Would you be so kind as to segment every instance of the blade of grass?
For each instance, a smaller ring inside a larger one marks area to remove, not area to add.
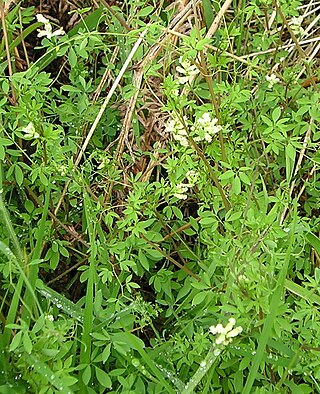
[[[315,250],[320,257],[320,241],[319,237],[318,237],[314,234],[310,232],[306,236],[306,238],[309,243]]]
[[[54,290],[48,287],[41,283],[42,284],[37,286],[37,291],[45,298],[68,315],[82,323],[83,321],[83,312],[82,308],[81,308],[65,297]]]
[[[13,256],[18,260],[23,261],[23,254],[18,240],[15,233],[3,200],[2,166],[2,162],[0,160],[0,208],[1,220],[7,230],[10,239],[16,251],[16,255],[11,252],[10,248],[2,243],[2,251],[8,258],[12,258]],[[19,279],[12,298],[10,303],[10,307],[7,315],[7,319],[6,323],[10,324],[14,323],[16,317],[24,281],[22,274]],[[1,337],[1,342],[4,350],[9,344],[11,333],[10,329],[5,328]],[[20,268],[20,264],[18,263],[18,264]]]
[[[43,205],[42,217],[41,217],[38,229],[37,234],[36,244],[33,252],[31,262],[35,260],[40,259],[43,240],[44,238],[46,221],[48,213],[49,208],[50,196],[50,188],[48,188],[46,193],[44,207]],[[36,296],[35,294],[36,282],[38,275],[38,264],[30,264],[29,269],[29,281],[31,289],[27,288],[23,297],[24,301],[29,307],[32,311],[34,305],[32,301]],[[30,316],[28,310],[24,308],[22,312],[22,318],[28,325],[30,320]]]
[[[24,260],[24,256],[17,237],[14,230],[8,213],[3,200],[3,193],[2,172],[2,164],[0,160],[0,210],[1,220],[5,227],[7,231],[9,237],[13,245],[15,252],[14,254],[19,261],[21,262]]]
[[[283,265],[279,274],[275,290],[272,296],[270,304],[270,312],[265,321],[260,337],[256,353],[251,364],[250,371],[243,390],[243,394],[250,394],[252,387],[257,376],[259,367],[263,358],[265,348],[270,337],[273,326],[274,321],[278,313],[279,307],[282,304],[281,301],[285,285],[286,276],[290,261],[292,248],[294,240],[295,230],[297,222],[297,203],[295,200],[293,203],[294,208],[293,215],[293,219],[291,228],[291,232],[288,246]]]
[[[152,372],[163,386],[163,387],[166,391],[165,392],[169,394],[173,394],[177,392],[168,384],[164,378],[162,373],[157,367],[153,361],[146,352],[141,345],[141,340],[134,336],[133,334],[129,333],[123,333],[123,334],[126,338],[128,342],[132,344],[132,347],[136,349],[145,363]]]
[[[17,314],[19,303],[21,299],[23,305],[31,316],[32,312],[30,308],[30,304],[31,300],[27,300],[26,304],[22,299],[21,294],[24,283],[27,289],[28,289],[31,296],[37,306],[40,313],[42,313],[42,309],[30,283],[25,273],[22,265],[16,258],[13,252],[0,240],[0,252],[6,255],[7,258],[15,263],[16,267],[20,273],[18,284],[16,285],[14,294],[10,303],[10,307],[8,312],[6,324],[11,324],[15,321]],[[10,338],[11,333],[11,329],[5,328],[3,335],[4,344],[8,345]]]
[[[96,270],[95,263],[97,252],[96,240],[95,219],[93,216],[94,211],[88,194],[84,191],[84,209],[85,221],[84,225],[86,226],[89,237],[90,250],[90,254],[88,259],[89,263],[89,273],[87,281],[86,298],[83,323],[83,329],[81,339],[80,363],[88,365],[90,364],[91,356],[91,336],[93,324],[93,317],[94,311],[93,307],[94,297],[94,286],[96,274]],[[86,387],[81,376],[80,381],[80,387],[82,392],[86,393]],[[83,368],[81,375],[86,370]]]
[[[207,28],[209,29],[212,24],[214,19],[214,15],[212,3],[210,0],[202,0],[203,14]]]
[[[73,394],[73,391],[62,382],[62,381],[56,374],[48,365],[32,354],[25,356],[25,360],[29,365],[32,368],[37,372],[47,381],[60,392],[66,394]]]
[[[185,386],[184,390],[180,393],[183,394],[192,394],[197,386],[205,375],[206,375],[216,360],[218,356],[217,357],[214,353],[214,348],[211,348],[197,370],[189,381]],[[214,390],[210,392],[214,393]]]
[[[311,303],[315,304],[320,305],[320,297],[315,294],[313,294],[314,290],[309,290],[291,281],[286,279],[285,282],[285,288],[291,292],[292,293],[297,295]]]

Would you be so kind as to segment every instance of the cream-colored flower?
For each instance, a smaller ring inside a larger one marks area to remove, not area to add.
[[[186,173],[186,177],[188,181],[188,183],[193,185],[194,186],[197,182],[199,178],[199,174],[198,172],[194,170],[191,170]]]
[[[50,39],[55,36],[60,36],[65,34],[65,33],[62,27],[53,32],[53,29],[51,24],[50,21],[41,14],[37,14],[36,17],[38,22],[43,23],[44,25],[44,29],[42,30],[38,29],[38,37],[46,37],[49,39]]]
[[[193,76],[194,76],[200,73],[196,65],[192,64],[191,63],[188,59],[184,60],[183,61],[183,57],[180,57],[179,60],[180,65],[176,67],[177,73],[181,74],[177,79],[180,84],[185,84],[190,82],[193,80]]]
[[[37,14],[36,17],[37,21],[40,23],[41,23],[45,24],[50,23],[48,19],[46,18],[41,14]]]
[[[215,348],[213,352],[214,353],[214,357],[215,355],[216,357],[220,355],[221,353],[221,349],[217,348]]]
[[[39,133],[36,132],[34,124],[31,121],[27,126],[22,129],[22,130],[25,135],[23,136],[26,138],[31,138],[38,139],[40,137]]]
[[[199,142],[204,141],[211,143],[213,139],[213,136],[218,133],[222,130],[222,126],[221,125],[217,125],[218,120],[216,118],[212,118],[210,114],[206,111],[201,117],[196,120],[194,126],[192,126],[192,135],[195,142]]]
[[[276,77],[276,75],[274,74],[270,74],[272,75],[268,75],[265,77],[268,82],[269,82],[268,87],[269,88],[271,88],[276,84],[280,82],[280,79]]]
[[[177,141],[183,146],[185,147],[189,146],[188,138],[188,133],[184,124],[175,116],[171,117],[173,118],[166,124],[165,131],[171,134],[172,134],[173,138]],[[186,116],[185,118],[184,116],[185,125],[187,121],[187,120]]]
[[[303,27],[302,29],[303,16],[298,16],[300,17],[293,17],[290,22],[290,27],[292,31],[295,35],[299,36],[303,35],[304,31]]]
[[[102,169],[106,168],[110,162],[110,161],[108,157],[104,157],[101,161],[101,162],[98,167],[99,170]]]
[[[228,332],[226,335],[227,338],[232,338],[238,336],[243,330],[244,329],[240,326],[237,327]]]
[[[226,326],[224,328],[222,324],[220,324],[220,323],[215,326],[211,326],[209,329],[212,334],[216,335],[215,342],[216,345],[223,345],[225,346],[232,342],[232,339],[238,335],[243,331],[242,327],[240,326],[234,328],[236,321],[234,318],[230,318]]]
[[[194,187],[192,186],[194,185],[190,184],[179,183],[176,187],[175,189],[174,196],[179,199],[186,199],[187,197],[186,191],[187,192],[189,188]]]

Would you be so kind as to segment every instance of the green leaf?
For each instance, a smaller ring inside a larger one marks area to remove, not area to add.
[[[265,124],[266,124],[271,127],[273,126],[273,124],[271,120],[266,116],[265,115],[261,115],[261,117]]]
[[[0,146],[0,160],[4,160],[5,156],[5,149],[1,144]]]
[[[242,212],[240,211],[232,213],[232,211],[228,211],[226,215],[225,221],[226,220],[228,222],[234,221],[239,219],[242,215]]]
[[[145,270],[148,271],[149,271],[150,266],[149,261],[145,255],[142,250],[139,250],[138,255],[140,263]]]
[[[193,307],[194,305],[198,305],[202,303],[205,299],[207,295],[207,291],[206,291],[198,293],[193,299],[192,302]]]
[[[239,177],[243,183],[247,185],[251,185],[251,181],[247,174],[243,172],[240,171],[239,173]]]
[[[234,177],[234,171],[230,170],[228,170],[226,171],[219,176],[219,179],[222,180],[227,180]]]
[[[4,138],[0,138],[0,146],[9,146],[13,144],[13,143],[10,139]]]
[[[24,332],[23,337],[23,345],[25,349],[28,354],[31,354],[33,346],[32,347],[32,343],[29,336],[27,332]]]
[[[286,289],[311,303],[312,303],[316,304],[320,306],[320,298],[316,293],[315,295],[313,289],[309,289],[286,279],[285,281],[285,285]]]
[[[272,119],[275,124],[279,119],[281,115],[281,110],[279,106],[278,106],[273,110],[272,115]]]
[[[209,29],[210,25],[211,26],[214,19],[214,12],[211,0],[202,0],[203,14],[207,28]]]
[[[183,219],[183,215],[180,209],[175,206],[172,206],[172,210],[174,214],[177,218],[181,220]]]
[[[45,298],[53,303],[57,307],[63,311],[68,315],[75,318],[81,322],[83,321],[83,309],[78,306],[68,299],[54,290],[46,286],[40,282],[36,290]]]
[[[64,246],[60,245],[59,246],[59,250],[60,254],[64,256],[65,257],[69,257],[69,253],[68,251]]]
[[[50,268],[53,270],[55,270],[57,267],[59,263],[60,255],[60,253],[58,252],[54,253],[53,251],[50,258]]]
[[[139,17],[144,17],[152,13],[154,9],[154,7],[152,6],[148,6],[144,8],[139,11],[136,16]]]
[[[240,194],[241,190],[241,182],[239,177],[238,176],[234,176],[236,177],[232,180],[231,185],[232,185],[232,189],[233,193],[237,194],[236,195]]]
[[[82,379],[83,383],[87,386],[89,384],[91,377],[91,366],[89,365],[87,365],[82,374]]]
[[[39,373],[46,383],[47,382],[48,382],[59,391],[58,392],[64,393],[73,394],[73,391],[63,383],[63,382],[49,366],[38,358],[32,354],[29,355],[24,357],[24,361],[25,361],[29,364],[30,368],[34,369],[35,372]]]
[[[15,178],[18,185],[21,186],[23,182],[24,176],[23,177],[23,172],[20,166],[19,165],[15,165]]]
[[[286,147],[286,156],[287,156],[293,161],[295,161],[296,154],[296,150],[294,146],[293,145],[289,143]]]
[[[73,68],[77,65],[77,56],[73,48],[71,47],[69,51],[68,58],[69,63],[72,69]]]
[[[9,348],[10,353],[11,352],[13,351],[20,345],[21,341],[23,332],[21,331],[19,331],[13,338]]]
[[[111,344],[108,344],[105,348],[102,353],[102,362],[105,363],[108,359],[110,355],[111,351]]]
[[[160,251],[153,249],[146,249],[145,251],[148,256],[150,256],[150,258],[157,261],[161,260],[164,256]]]
[[[43,172],[41,172],[43,171],[39,172],[39,178],[41,182],[44,186],[48,186],[49,184],[49,182],[47,178]]]
[[[106,372],[101,369],[97,367],[95,367],[96,376],[98,381],[103,387],[107,388],[111,388],[112,386],[112,382],[109,376]]]

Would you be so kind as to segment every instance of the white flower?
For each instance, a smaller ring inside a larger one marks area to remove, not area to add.
[[[27,126],[22,129],[22,130],[25,134],[25,138],[32,138],[36,139],[40,137],[39,133],[36,132],[34,125],[31,121]]]
[[[280,79],[276,77],[276,75],[275,74],[271,74],[270,76],[268,75],[266,76],[266,80],[269,82],[268,87],[269,88],[271,88],[276,84],[280,82]]]
[[[38,37],[46,37],[49,39],[50,39],[55,36],[60,36],[65,34],[65,33],[62,27],[53,32],[53,29],[51,24],[50,21],[41,14],[37,14],[36,17],[38,22],[43,23],[44,25],[44,30],[37,30],[38,32]]]
[[[172,134],[174,139],[180,143],[181,145],[185,147],[189,146],[188,138],[188,133],[185,127],[185,126],[177,117],[173,116],[172,120],[170,120],[167,124],[165,128],[165,131]],[[188,118],[184,117],[185,125]]]
[[[193,187],[193,185],[189,184],[180,183],[176,186],[174,196],[179,199],[186,199],[187,197],[186,193],[190,187]]]
[[[179,60],[180,66],[177,66],[176,70],[182,75],[177,78],[177,79],[180,84],[184,84],[188,83],[192,81],[193,77],[199,73],[199,71],[196,65],[192,64],[191,63],[188,59],[184,60],[183,61],[183,57],[180,57]]]
[[[204,113],[198,120],[198,123],[202,125],[206,125],[210,123],[215,124],[217,123],[217,119],[211,119],[211,117],[209,113],[208,112]]]
[[[225,345],[225,346],[232,342],[232,339],[238,335],[243,331],[242,327],[240,326],[234,328],[236,321],[234,318],[230,318],[227,325],[224,328],[222,324],[220,324],[220,323],[215,326],[211,326],[209,329],[210,331],[213,335],[217,335],[215,341],[216,345]]]
[[[48,19],[46,18],[41,14],[37,14],[36,17],[37,21],[40,23],[41,23],[45,24],[50,23]]]
[[[195,142],[199,142],[204,141],[211,143],[213,139],[213,136],[223,129],[221,125],[217,125],[218,120],[215,118],[211,118],[211,115],[207,112],[201,115],[201,117],[197,119],[195,123],[192,127],[192,135]]]
[[[63,176],[67,175],[68,171],[68,167],[64,165],[60,164],[56,164],[55,166],[56,170],[57,171],[59,175]]]
[[[45,315],[45,319],[50,321],[54,321],[54,319],[53,315]]]
[[[298,16],[300,17],[293,17],[290,22],[290,27],[293,33],[298,36],[301,35],[303,35],[304,31],[304,30],[301,25],[302,25],[303,19],[304,19],[303,16]]]
[[[230,318],[228,323],[225,328],[225,332],[228,332],[232,330],[236,322],[237,321],[233,318]]]
[[[214,356],[216,356],[216,357],[220,355],[221,351],[221,349],[218,348],[214,349],[214,350],[213,354],[214,352]]]
[[[99,170],[102,169],[106,168],[108,165],[110,161],[108,157],[104,157],[98,167]]]
[[[243,330],[244,329],[240,326],[237,327],[228,332],[226,336],[228,338],[232,338],[238,336]]]
[[[199,178],[199,174],[198,172],[194,170],[191,170],[186,173],[186,177],[188,181],[188,183],[193,185],[194,186],[197,182]]]
[[[218,326],[212,326],[209,328],[210,332],[214,335],[218,333],[220,334],[224,332],[224,328],[220,323],[216,325]]]

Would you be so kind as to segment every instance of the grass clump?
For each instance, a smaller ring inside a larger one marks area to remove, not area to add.
[[[13,393],[267,393],[313,393],[319,391],[319,279],[318,158],[319,122],[317,3],[298,1],[213,2],[208,0],[174,3],[130,0],[117,3],[102,2],[70,7],[68,21],[62,12],[46,2],[41,10],[25,3],[1,5],[2,27],[0,94],[1,133],[0,140],[0,279],[1,283],[0,392]]]

